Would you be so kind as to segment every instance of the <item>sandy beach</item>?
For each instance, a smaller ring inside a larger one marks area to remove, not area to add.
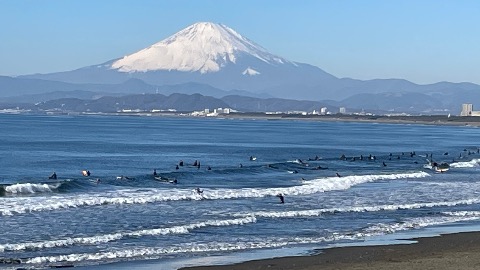
[[[352,270],[389,269],[389,270],[420,269],[452,270],[457,269],[480,269],[480,232],[465,232],[432,237],[413,239],[418,243],[377,246],[345,247],[326,249],[320,254],[310,256],[288,257],[251,261],[232,265],[182,268],[192,270],[214,270],[227,269],[284,270],[288,269],[297,270],[331,270],[335,269]]]

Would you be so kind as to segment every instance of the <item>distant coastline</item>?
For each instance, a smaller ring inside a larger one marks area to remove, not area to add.
[[[437,125],[460,126],[465,126],[480,127],[480,117],[470,116],[425,115],[413,116],[396,115],[394,116],[382,115],[362,115],[342,114],[320,115],[283,114],[266,114],[262,112],[257,112],[241,113],[237,112],[228,114],[220,114],[217,116],[193,116],[188,112],[124,112],[108,113],[100,112],[96,113],[88,112],[55,112],[41,114],[35,113],[22,112],[18,113],[3,113],[6,114],[21,114],[44,115],[70,115],[74,116],[78,115],[87,116],[134,116],[157,117],[182,117],[196,119],[204,119],[208,118],[215,119],[253,119],[276,120],[290,120],[313,121],[344,122],[378,123],[399,124]]]
[[[330,121],[353,122],[387,123],[394,124],[411,124],[434,125],[470,126],[480,126],[480,117],[464,116],[431,115],[417,116],[399,116],[373,115],[344,115],[340,114],[330,115],[292,115],[286,114],[272,115],[268,115],[261,113],[233,113],[228,115],[221,115],[225,118],[257,118],[275,120],[297,120],[320,121]]]

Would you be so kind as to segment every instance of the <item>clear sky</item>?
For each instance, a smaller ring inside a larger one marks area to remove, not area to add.
[[[71,0],[67,1],[51,0],[0,0],[0,75],[17,75],[63,71],[101,63],[135,52],[167,37],[195,22],[206,21],[225,24],[273,53],[293,61],[312,64],[336,76],[360,79],[387,78],[401,78],[422,84],[443,81],[460,82],[467,81],[480,84],[480,1],[474,0],[445,1],[441,0],[349,0],[333,0],[329,1],[313,0],[150,0]]]

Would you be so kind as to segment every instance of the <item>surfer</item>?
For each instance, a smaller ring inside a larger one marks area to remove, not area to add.
[[[336,176],[338,177],[342,177],[337,171]]]
[[[183,160],[180,160],[179,165],[178,163],[179,166],[183,166],[184,164]]]
[[[153,176],[157,176],[157,173],[155,168],[153,171]]]
[[[240,168],[243,168],[243,164],[241,162],[239,165]]]
[[[179,166],[177,164],[175,168],[177,170],[179,170]]]
[[[195,162],[193,164],[194,167],[198,166],[198,161],[196,159]]]
[[[284,195],[281,193],[280,193],[276,196],[279,197],[281,205],[282,203],[283,205],[285,201],[284,200]]]
[[[195,192],[200,195],[203,194],[203,190],[199,189],[201,188],[197,188],[196,187]]]
[[[211,167],[209,166],[207,166],[207,170],[210,171],[211,169]]]
[[[201,166],[199,161],[197,164],[197,169],[200,169]]]
[[[53,172],[53,173],[50,177],[49,175],[49,179],[57,179],[57,176],[55,172]]]
[[[388,165],[384,162],[383,161],[383,166],[386,167]]]
[[[98,185],[101,181],[98,177],[96,180],[96,184]]]

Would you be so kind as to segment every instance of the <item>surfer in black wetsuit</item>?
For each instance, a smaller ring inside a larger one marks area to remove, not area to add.
[[[179,166],[183,166],[184,164],[183,160],[180,160],[179,165],[178,163]]]
[[[157,176],[156,168],[155,170],[154,168],[153,175],[153,176]]]
[[[342,177],[337,171],[336,176],[338,177]]]
[[[201,188],[197,188],[196,187],[195,192],[200,195],[201,194],[203,194],[203,190],[199,189]]]
[[[51,179],[57,179],[57,176],[55,172],[53,172],[53,174],[48,178]]]
[[[210,171],[211,169],[210,165],[209,167],[208,165],[207,170]]]
[[[384,162],[383,161],[383,166],[386,167],[388,165]]]
[[[177,164],[175,168],[177,170],[179,170],[179,166]]]
[[[198,166],[198,161],[196,159],[195,162],[193,164],[194,167]]]
[[[280,198],[280,203],[283,204],[284,204],[285,200],[284,202],[284,195],[281,193],[280,193],[276,196]]]

